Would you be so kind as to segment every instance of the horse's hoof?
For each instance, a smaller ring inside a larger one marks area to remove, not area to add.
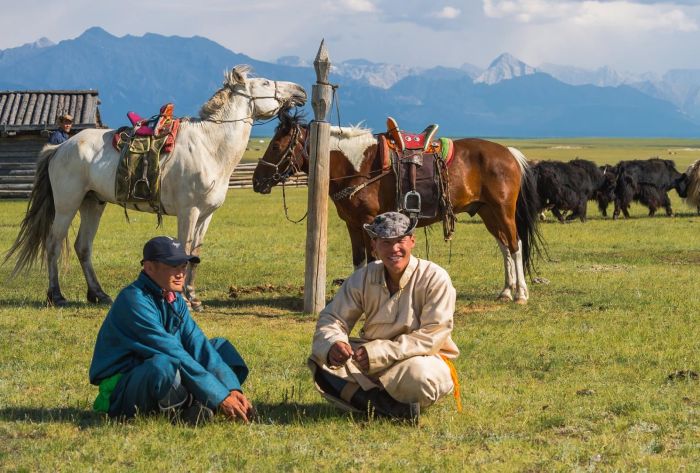
[[[105,293],[101,291],[99,292],[95,292],[88,290],[86,298],[89,303],[103,305],[112,305],[113,301],[110,296]]]
[[[67,299],[59,292],[58,294],[47,293],[47,298],[46,302],[48,307],[65,307],[68,303]]]
[[[497,297],[496,301],[501,302],[510,302],[513,300],[512,297],[502,294]]]
[[[526,298],[518,298],[514,300],[514,303],[518,305],[526,305],[528,301],[527,300]]]

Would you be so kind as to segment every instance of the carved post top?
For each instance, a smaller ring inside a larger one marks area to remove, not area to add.
[[[333,92],[331,84],[328,81],[331,64],[327,50],[325,46],[325,40],[322,40],[316,57],[314,61],[314,66],[317,76],[317,83],[312,86],[312,107],[314,111],[315,121],[325,121],[332,104],[332,96]]]
[[[317,83],[322,84],[328,84],[328,80],[331,64],[327,49],[325,46],[325,40],[322,40],[316,57],[314,61],[314,66],[317,76]]]

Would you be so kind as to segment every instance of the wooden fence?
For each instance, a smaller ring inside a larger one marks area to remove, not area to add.
[[[0,198],[9,199],[24,199],[28,198],[31,192],[36,166],[35,162],[25,161],[11,161],[0,161]],[[252,178],[256,163],[241,163],[235,169],[229,179],[229,188],[252,188]],[[287,181],[287,185],[298,186],[307,186],[307,175],[299,173],[293,176]]]

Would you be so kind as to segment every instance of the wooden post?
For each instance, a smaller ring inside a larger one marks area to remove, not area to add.
[[[315,119],[310,126],[310,164],[308,184],[308,211],[306,245],[304,300],[304,313],[317,314],[325,307],[326,270],[329,170],[330,151],[329,147],[330,135],[330,124],[326,119],[332,104],[332,88],[328,80],[331,63],[323,39],[313,65],[317,75],[317,83],[312,86],[312,104]]]

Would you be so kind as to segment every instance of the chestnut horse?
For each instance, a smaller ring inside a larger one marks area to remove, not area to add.
[[[533,250],[538,253],[542,242],[538,229],[536,184],[526,158],[516,149],[481,139],[466,138],[454,140],[454,157],[449,165],[449,193],[454,212],[467,212],[472,216],[479,215],[489,231],[496,239],[503,255],[505,272],[505,285],[498,298],[524,304],[529,296],[524,274],[532,269]],[[363,229],[363,224],[371,222],[377,214],[396,209],[396,175],[389,169],[384,169],[377,150],[377,140],[370,130],[354,127],[332,127],[330,142],[330,193],[340,217],[346,224],[352,245],[353,264],[357,268],[373,260],[368,236]],[[309,162],[306,148],[309,129],[300,116],[283,112],[274,136],[254,172],[253,185],[255,191],[264,194],[271,192],[271,187],[284,181],[299,170],[308,173]],[[419,226],[429,225],[442,219],[439,215],[433,219],[420,219]],[[348,198],[346,189],[364,185],[361,189]]]

